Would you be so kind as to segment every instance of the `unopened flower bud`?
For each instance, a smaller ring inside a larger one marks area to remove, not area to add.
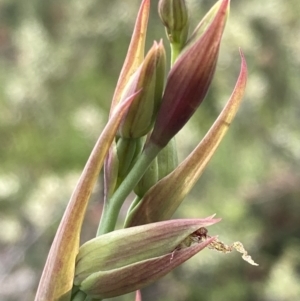
[[[80,247],[76,262],[76,267],[74,281],[74,285],[84,292],[90,297],[95,298],[108,298],[124,294],[141,288],[163,276],[176,267],[197,253],[210,243],[212,240],[203,242],[193,247],[187,247],[181,250],[179,247],[187,238],[200,228],[216,223],[220,220],[212,217],[204,219],[172,220],[119,230],[108,233],[91,240]]]
[[[229,0],[223,0],[213,20],[201,37],[195,41],[193,45],[178,58],[170,72],[164,93],[161,107],[158,114],[152,134],[149,140],[149,144],[153,144],[163,148],[177,132],[181,129],[194,113],[203,100],[210,86],[216,67],[221,39],[226,22]]]
[[[169,40],[172,44],[174,43],[178,44],[182,46],[185,42],[187,37],[188,31],[188,13],[186,5],[185,0],[160,0],[158,6],[158,10],[160,18],[166,29],[167,35]]]
[[[118,133],[121,137],[128,138],[137,138],[146,135],[151,129],[161,102],[164,83],[165,71],[165,51],[162,42],[158,43],[155,42],[151,49],[149,51],[140,67],[137,70],[132,76],[127,85],[122,96],[122,99],[126,99],[130,95],[138,91],[141,91],[136,97],[122,121],[120,125]]]

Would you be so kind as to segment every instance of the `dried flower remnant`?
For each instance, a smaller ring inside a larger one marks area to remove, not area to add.
[[[244,248],[243,244],[240,242],[235,242],[232,244],[232,248],[241,253],[242,253],[242,256],[243,260],[247,261],[249,264],[253,265],[258,266],[258,264],[254,262],[250,255],[249,256],[247,252]]]
[[[254,262],[250,255],[248,255],[248,253],[241,242],[235,242],[229,246],[225,244],[221,241],[216,238],[208,245],[208,249],[213,249],[219,252],[226,253],[230,253],[234,250],[242,254],[242,258],[251,265],[258,266],[258,264]],[[173,253],[178,250],[188,247],[195,243],[199,243],[205,241],[209,238],[211,238],[212,237],[207,234],[208,230],[204,227],[200,227],[197,231],[194,232],[189,236],[182,242],[176,248]],[[172,257],[173,259],[173,255],[172,253]]]

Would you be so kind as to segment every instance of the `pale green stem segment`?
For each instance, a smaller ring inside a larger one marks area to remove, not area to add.
[[[124,180],[120,185],[113,195],[107,201],[104,206],[100,222],[97,233],[97,236],[113,231],[115,227],[119,212],[126,198],[129,194],[134,188],[142,177],[145,172],[151,163],[157,155],[161,149],[161,148],[153,144],[149,144],[147,148],[143,151],[133,167]]]
[[[175,62],[181,51],[181,47],[182,48],[180,44],[176,43],[170,43],[171,51],[171,67],[173,66]]]
[[[87,297],[87,296],[84,292],[80,291],[78,291],[74,297],[73,296],[72,301],[86,301]]]

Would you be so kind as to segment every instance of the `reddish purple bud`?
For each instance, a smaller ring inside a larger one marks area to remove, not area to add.
[[[154,129],[150,138],[150,143],[163,147],[167,144],[174,135],[181,129],[194,113],[203,100],[207,92],[213,77],[217,62],[220,44],[221,39],[226,22],[229,5],[229,0],[223,0],[213,20],[201,37],[191,45],[177,60],[170,72],[165,89],[161,107],[157,117]]]

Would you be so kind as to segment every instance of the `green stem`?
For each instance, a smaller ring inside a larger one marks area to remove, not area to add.
[[[172,43],[170,44],[171,48],[171,67],[173,66],[175,62],[181,51],[181,45],[176,43]]]
[[[84,292],[80,291],[79,291],[74,295],[76,296],[72,297],[72,301],[85,301],[87,297],[87,296]]]
[[[148,145],[137,160],[135,164],[124,180],[117,189],[110,199],[108,199],[104,205],[102,215],[98,229],[97,236],[113,231],[115,227],[119,212],[126,198],[129,194],[134,188],[142,177],[145,172],[153,160],[157,155],[161,149],[156,145],[152,144],[148,144]]]

